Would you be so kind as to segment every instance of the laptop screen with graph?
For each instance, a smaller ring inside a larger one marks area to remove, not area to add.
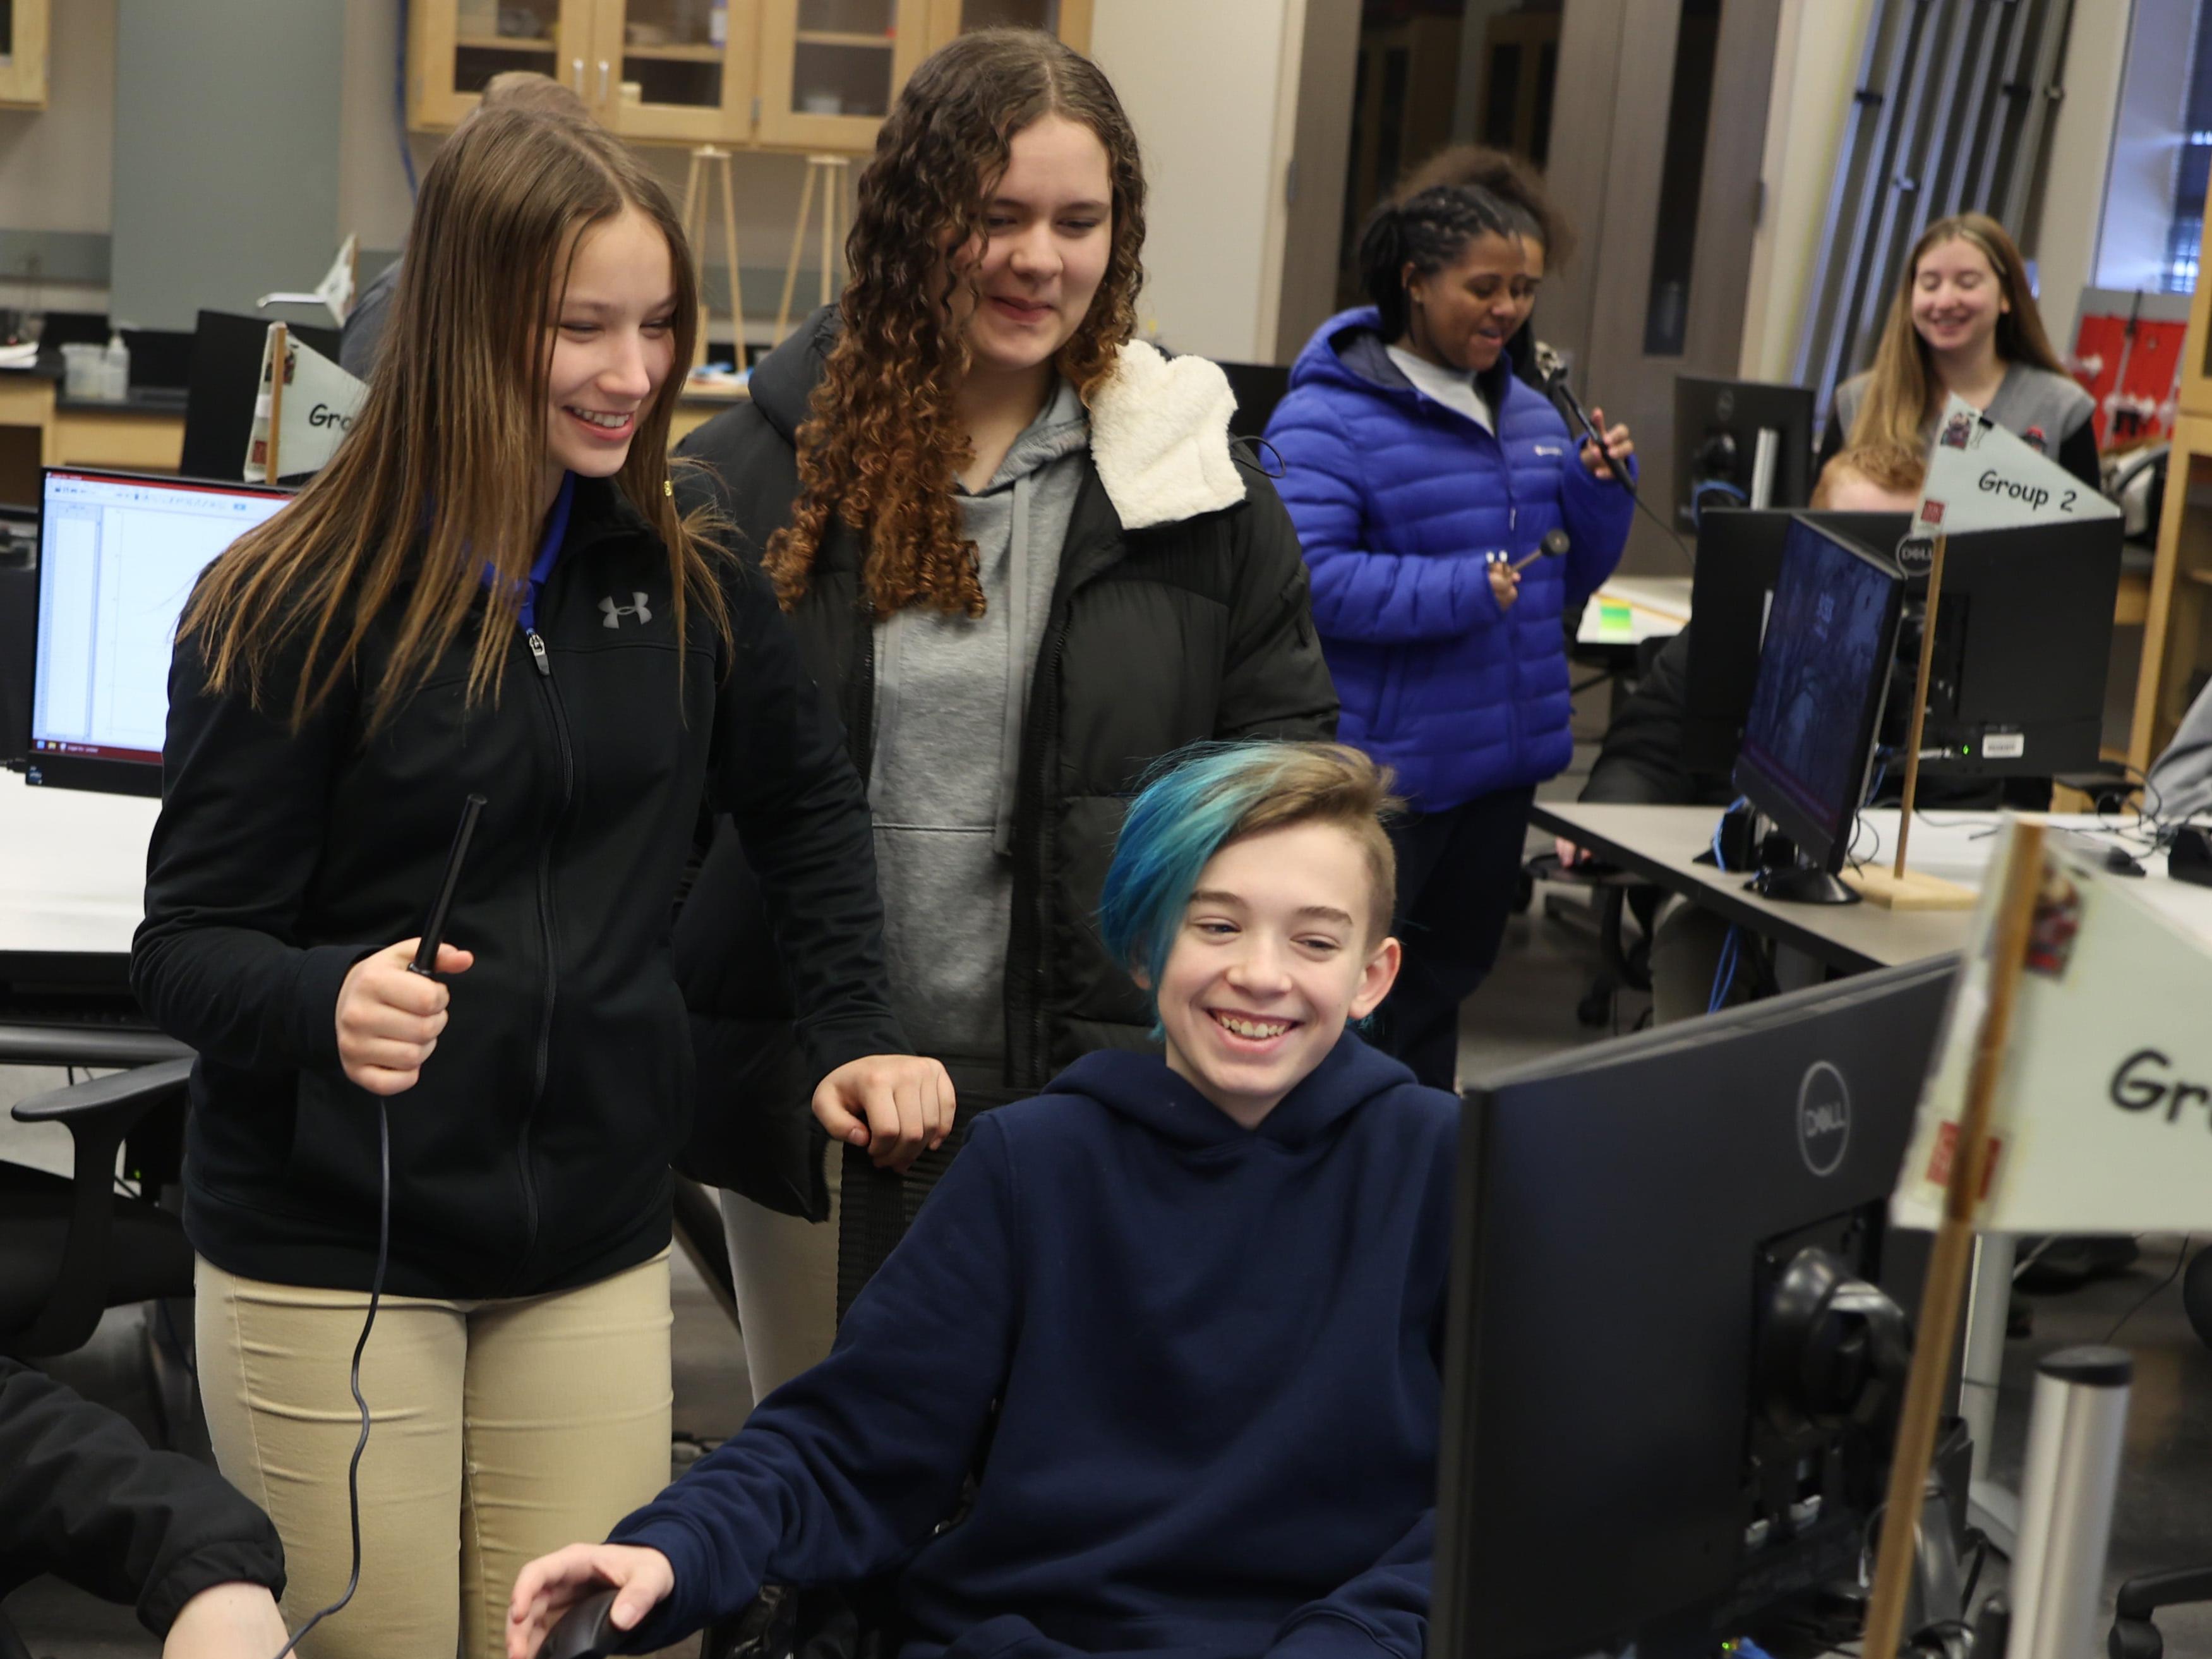
[[[48,469],[42,494],[37,628],[27,777],[33,782],[158,794],[171,654],[179,614],[201,571],[239,536],[271,516],[289,496],[280,489],[69,469]]]

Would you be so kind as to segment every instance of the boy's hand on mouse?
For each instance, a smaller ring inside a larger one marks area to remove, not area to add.
[[[438,980],[409,971],[421,940],[410,939],[362,959],[348,973],[337,998],[335,1017],[339,1055],[346,1077],[374,1095],[392,1096],[413,1088],[447,1022],[450,993]],[[465,973],[473,964],[473,953],[441,943],[435,960],[437,975]]]
[[[547,1634],[574,1606],[605,1588],[619,1590],[610,1617],[617,1630],[632,1631],[674,1586],[672,1567],[665,1555],[653,1548],[610,1544],[575,1544],[531,1562],[520,1571],[510,1598],[506,1638],[508,1659],[533,1659]]]
[[[955,1091],[943,1064],[927,1056],[888,1054],[864,1057],[840,1066],[823,1079],[812,1097],[812,1112],[834,1139],[867,1149],[876,1166],[905,1171],[923,1152],[940,1147],[954,1126]]]

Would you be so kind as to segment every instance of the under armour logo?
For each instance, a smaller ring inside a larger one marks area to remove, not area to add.
[[[647,605],[648,595],[644,591],[633,591],[633,605],[618,606],[612,597],[604,597],[598,602],[604,617],[603,625],[609,629],[618,629],[622,617],[633,617],[641,624],[652,622],[652,613]]]

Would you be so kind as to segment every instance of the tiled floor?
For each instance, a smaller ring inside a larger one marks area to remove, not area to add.
[[[2120,1340],[2137,1353],[2138,1374],[2112,1555],[2112,1577],[2212,1560],[2212,1357],[2189,1331],[2172,1287],[2163,1288],[2128,1320]],[[1586,947],[1542,917],[1540,902],[1511,922],[1497,973],[1467,1008],[1462,1067],[1471,1075],[1609,1036],[1579,1026],[1574,1011],[1590,975]],[[2143,1261],[2124,1277],[2037,1304],[2034,1335],[2009,1345],[1994,1459],[1997,1474],[2017,1483],[2034,1361],[2054,1346],[2105,1338],[2117,1320],[2167,1275],[2180,1241],[2148,1240]],[[679,1431],[709,1438],[728,1434],[748,1409],[741,1355],[732,1330],[680,1257],[676,1275],[676,1422]],[[107,1607],[67,1587],[44,1579],[10,1596],[6,1607],[41,1659],[141,1659],[159,1650],[126,1609]],[[150,1409],[141,1368],[137,1316],[112,1318],[94,1346],[61,1369],[83,1390],[143,1419]],[[2212,1608],[2164,1615],[2168,1654],[2212,1656]],[[65,1161],[67,1146],[0,1119],[0,1158]],[[0,1108],[60,1078],[0,1068]],[[1645,1000],[1625,994],[1616,1012],[1623,1030],[1633,1024]],[[1572,774],[1545,792],[1572,794],[1577,781]]]

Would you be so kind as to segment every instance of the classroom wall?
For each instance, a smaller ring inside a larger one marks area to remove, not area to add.
[[[0,110],[0,306],[38,302],[58,309],[105,309],[112,201],[117,0],[70,0],[53,17],[49,63],[49,105],[44,111]]]
[[[1739,373],[1746,380],[1793,381],[1806,298],[1829,206],[1836,161],[1874,0],[1783,0],[1761,171],[1764,189],[1759,227],[1754,238]]]
[[[1147,283],[1139,310],[1140,329],[1177,350],[1238,362],[1273,362],[1283,255],[1285,187],[1291,148],[1306,0],[1106,0],[1094,13],[1091,54],[1112,79],[1144,148],[1148,182]]]
[[[337,186],[343,14],[293,0],[119,0],[116,40],[110,311],[119,319],[145,328],[191,329],[198,309],[251,310],[260,293],[313,289],[328,268],[334,250],[330,216]],[[60,9],[56,32],[70,27],[68,8]]]
[[[31,298],[18,279],[35,258],[47,307],[106,310],[118,222],[140,254],[124,295],[148,326],[190,326],[191,310],[219,289],[230,304],[280,286],[311,287],[347,232],[360,234],[365,276],[402,247],[411,209],[394,96],[403,0],[347,0],[335,11],[283,0],[70,0],[54,12],[50,106],[40,112],[0,112],[0,306]],[[1285,193],[1297,120],[1307,0],[1105,0],[1094,16],[1093,53],[1113,77],[1146,145],[1152,186],[1144,328],[1178,348],[1241,361],[1268,361],[1276,354],[1288,228]],[[732,165],[746,311],[773,316],[790,250],[805,162],[798,155],[740,154]],[[270,54],[223,46],[255,37],[281,45],[288,92],[228,87],[270,67]],[[680,204],[690,158],[673,146],[645,151]],[[793,307],[803,312],[818,299],[817,236],[807,238]],[[206,201],[226,193],[246,198],[224,236],[206,235]],[[118,113],[116,92],[120,33],[145,94]],[[295,210],[284,253],[239,252],[260,247],[278,200]],[[724,296],[720,216],[708,238],[709,297]],[[437,137],[405,139],[418,176],[436,151]],[[253,125],[280,106],[291,110],[271,129]],[[118,131],[135,135],[118,167]],[[256,144],[253,133],[282,131],[283,141]]]

